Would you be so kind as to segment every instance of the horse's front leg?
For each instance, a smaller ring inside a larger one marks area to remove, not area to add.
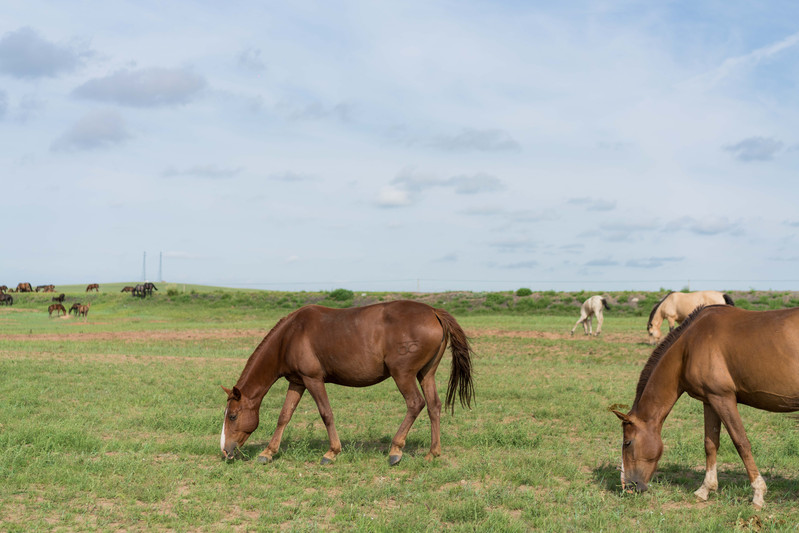
[[[321,460],[321,464],[325,465],[334,462],[337,456],[341,451],[341,443],[335,428],[333,415],[332,411],[323,381],[318,379],[304,378],[304,384],[316,402],[318,410],[327,430],[330,443],[330,448]]]
[[[405,399],[407,408],[406,415],[393,440],[389,453],[389,464],[393,466],[400,462],[405,444],[407,435],[412,425],[425,405],[425,401],[416,384],[414,375],[403,375],[401,376],[394,376],[395,383]]]
[[[705,438],[704,442],[706,455],[706,471],[705,478],[699,489],[694,492],[697,497],[705,502],[708,499],[709,493],[718,489],[717,468],[717,452],[719,448],[721,422],[720,418],[711,405],[704,403],[704,422]]]
[[[305,390],[305,385],[293,383],[290,382],[285,401],[280,413],[275,431],[268,445],[258,456],[257,461],[263,463],[271,462],[274,455],[278,452],[284,430],[291,419],[294,412]]]
[[[755,464],[750,444],[737,408],[737,402],[733,394],[726,397],[714,396],[707,398],[711,405],[723,422],[739,454],[742,459],[754,492],[752,504],[759,509],[764,505],[764,496],[767,490],[767,486]]]

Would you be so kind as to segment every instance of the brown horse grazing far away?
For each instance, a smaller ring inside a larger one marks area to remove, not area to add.
[[[59,296],[55,297],[52,298],[52,301],[63,303],[63,302],[65,298],[65,294],[63,293],[62,292]]]
[[[78,316],[78,312],[81,305],[80,303],[74,303],[70,308],[68,312],[70,315],[74,311],[76,317]]]
[[[736,403],[772,412],[790,412],[799,410],[799,308],[765,311],[748,311],[724,305],[704,308],[695,312],[677,329],[670,333],[651,355],[640,376],[632,409],[626,414],[612,411],[623,421],[622,486],[630,484],[639,492],[645,491],[663,451],[661,436],[662,424],[679,397],[684,392],[704,403],[706,470],[705,479],[695,495],[704,501],[718,487],[716,462],[721,422],[725,426],[743,462],[754,492],[753,505],[762,508],[766,485],[756,466]]]
[[[30,283],[26,282],[18,283],[18,284],[16,288],[16,292],[34,292],[34,291]]]
[[[735,305],[730,295],[716,291],[697,291],[688,293],[678,292],[670,292],[654,306],[650,314],[647,329],[652,344],[659,342],[661,335],[661,326],[664,319],[668,321],[670,331],[674,329],[675,323],[682,323],[697,307],[720,304]]]
[[[65,317],[67,313],[66,310],[62,304],[58,303],[49,306],[48,311],[50,317],[52,316],[52,312],[56,310],[57,316],[60,316],[60,313],[63,312]]]
[[[89,284],[86,289],[86,292],[93,290],[96,292],[99,292],[99,284],[95,283],[91,284]]]
[[[124,293],[127,292],[133,292],[134,288],[133,286],[125,286],[120,292]]]
[[[431,424],[431,445],[427,460],[440,455],[440,419],[441,403],[436,388],[435,373],[449,342],[452,358],[445,408],[453,408],[456,392],[463,407],[470,407],[474,392],[471,371],[471,348],[462,328],[448,312],[414,301],[394,301],[357,308],[332,309],[314,305],[303,307],[280,320],[265,337],[249,358],[238,381],[232,390],[223,388],[228,395],[221,435],[220,447],[225,458],[231,459],[258,426],[260,406],[263,398],[278,378],[285,377],[289,382],[288,392],[272,439],[258,457],[258,462],[269,462],[278,451],[283,433],[306,388],[315,401],[328,433],[330,447],[321,460],[322,465],[333,462],[341,449],[324,383],[355,387],[371,386],[392,377],[406,401],[406,415],[391,443],[388,462],[395,466],[401,459],[406,437],[413,423],[426,404]],[[422,387],[420,394],[416,379]]]
[[[89,304],[83,305],[79,305],[77,311],[77,315],[75,316],[80,316],[87,317],[90,307],[90,302]]]

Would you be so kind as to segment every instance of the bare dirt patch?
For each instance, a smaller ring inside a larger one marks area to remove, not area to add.
[[[37,334],[18,334],[4,335],[3,338],[7,340],[24,341],[85,341],[90,340],[107,341],[138,342],[154,340],[161,341],[167,341],[174,340],[178,341],[227,339],[242,338],[263,338],[267,332],[259,329],[240,330],[230,329],[206,329],[202,330],[157,330],[106,332],[49,333]]]

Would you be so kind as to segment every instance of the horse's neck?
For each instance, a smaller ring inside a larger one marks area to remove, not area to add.
[[[236,386],[242,393],[242,395],[255,401],[259,404],[270,388],[279,377],[278,372],[279,366],[278,353],[279,343],[264,339],[254,351],[248,360]]]
[[[660,427],[683,391],[680,386],[680,375],[682,371],[682,351],[678,346],[682,344],[679,340],[670,347],[657,364],[649,378],[640,397],[633,408],[635,415],[640,419],[649,423],[655,423]]]

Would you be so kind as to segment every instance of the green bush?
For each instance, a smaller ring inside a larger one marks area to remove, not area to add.
[[[519,288],[516,292],[516,296],[520,297],[529,296],[532,294],[532,290],[528,288]]]
[[[329,295],[329,299],[337,301],[344,301],[353,299],[354,295],[353,291],[341,288],[333,290]]]

